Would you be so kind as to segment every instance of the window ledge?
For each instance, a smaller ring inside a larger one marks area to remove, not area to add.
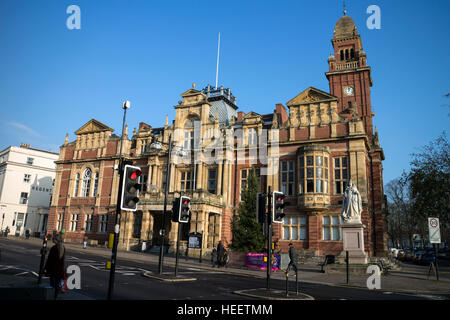
[[[306,208],[316,209],[321,208],[325,209],[329,207],[330,203],[330,196],[329,194],[319,193],[308,193],[306,194],[302,194],[297,197],[298,201],[298,207],[301,208]]]

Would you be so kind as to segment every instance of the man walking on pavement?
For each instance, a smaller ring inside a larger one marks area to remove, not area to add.
[[[55,301],[59,292],[59,291],[65,289],[60,285],[66,278],[67,280],[65,265],[65,248],[63,244],[62,233],[56,233],[52,240],[55,244],[50,250],[49,254],[44,270],[46,276],[50,277],[50,284],[55,290],[54,295]]]
[[[297,266],[298,261],[298,257],[295,249],[292,242],[290,242],[289,245],[289,255],[290,261],[287,268],[286,272],[290,272],[289,271],[291,267],[295,270],[296,274],[298,271],[298,264]]]

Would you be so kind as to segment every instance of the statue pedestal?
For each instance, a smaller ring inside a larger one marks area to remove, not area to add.
[[[345,263],[346,251],[350,252],[349,253],[349,264],[367,264],[368,260],[367,252],[364,252],[364,235],[363,231],[365,227],[361,222],[348,222],[343,224],[343,250],[339,256],[338,255],[338,260]]]

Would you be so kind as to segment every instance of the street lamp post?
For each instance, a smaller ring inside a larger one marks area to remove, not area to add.
[[[130,106],[130,101],[124,101],[122,108],[124,109],[122,130],[122,134],[120,143],[119,162],[118,173],[119,171],[119,180],[118,195],[117,199],[115,220],[114,237],[112,252],[109,283],[107,298],[109,300],[111,300],[114,287],[115,271],[117,252],[118,242],[120,227],[120,217],[121,209],[120,202],[121,204],[122,184],[121,182],[123,177],[122,153],[123,137],[125,126],[126,115],[126,111]]]

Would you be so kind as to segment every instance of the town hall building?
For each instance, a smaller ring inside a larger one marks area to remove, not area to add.
[[[174,106],[175,118],[170,125],[167,117],[163,126],[155,128],[143,122],[130,134],[127,127],[122,136],[114,134],[114,129],[93,118],[76,131],[76,141],[69,142],[68,135],[60,149],[55,182],[47,229],[49,233],[64,229],[66,241],[81,241],[86,236],[92,241],[103,243],[108,240],[114,228],[119,179],[117,169],[121,141],[123,158],[131,161],[142,168],[140,199],[137,212],[122,212],[119,248],[131,250],[145,240],[148,246],[159,246],[162,242],[161,228],[164,219],[166,232],[164,242],[173,251],[177,238],[177,225],[169,219],[173,200],[182,194],[191,197],[191,220],[182,226],[181,243],[185,248],[189,233],[197,232],[202,234],[202,254],[208,253],[222,239],[227,245],[232,242],[231,222],[240,202],[240,195],[252,168],[256,169],[262,193],[269,189],[284,191],[290,204],[286,208],[283,223],[274,225],[274,239],[280,244],[281,250],[286,252],[291,240],[297,249],[316,255],[339,254],[342,250],[342,198],[349,179],[357,186],[362,198],[365,250],[370,256],[387,253],[386,213],[382,176],[384,156],[373,121],[370,90],[372,86],[371,69],[354,21],[345,14],[336,24],[332,41],[334,52],[328,59],[328,70],[325,74],[329,82],[329,93],[313,87],[304,89],[285,104],[276,104],[272,114],[259,114],[257,110],[246,113],[239,110],[236,100],[229,88],[207,86],[199,91],[195,86],[181,94],[181,100]],[[220,147],[204,152],[210,142],[219,137],[223,137]],[[163,219],[165,191],[167,187],[167,218]],[[257,156],[265,151],[270,161],[263,161]],[[176,150],[188,151],[183,162]],[[198,256],[200,249],[189,249],[189,255]],[[277,170],[264,170],[275,162]],[[276,131],[278,139],[276,143],[270,133]],[[173,147],[169,163],[168,151],[170,143]],[[268,142],[263,149],[262,139]],[[232,139],[227,139],[229,131]]]

